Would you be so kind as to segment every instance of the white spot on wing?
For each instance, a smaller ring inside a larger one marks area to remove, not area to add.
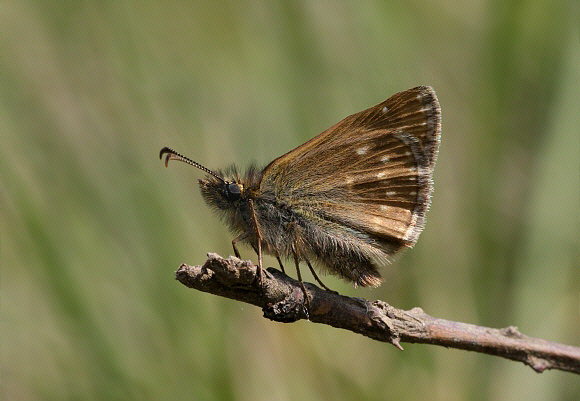
[[[385,163],[389,161],[389,157],[387,156],[382,156],[380,160],[383,162],[385,162]]]
[[[386,191],[386,195],[390,197],[394,196],[397,193],[394,191]]]
[[[368,146],[365,146],[360,148],[356,150],[357,154],[362,155],[366,154],[368,151]]]
[[[389,109],[385,106],[384,108],[383,106],[382,113],[385,113],[386,114],[388,110]]]
[[[384,172],[380,172],[377,174],[377,178],[381,178],[385,176],[387,174]]]

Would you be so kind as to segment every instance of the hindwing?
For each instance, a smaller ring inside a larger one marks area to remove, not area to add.
[[[441,117],[439,104],[433,88],[422,86],[402,92],[375,106],[350,116],[299,147],[276,159],[264,169],[260,189],[262,194],[269,193],[279,204],[289,208],[295,213],[324,220],[335,225],[340,225],[355,233],[388,255],[392,255],[404,246],[413,246],[423,228],[433,188],[432,176],[440,142],[441,128]]]

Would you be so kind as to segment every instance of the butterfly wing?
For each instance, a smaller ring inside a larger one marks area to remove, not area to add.
[[[441,120],[439,104],[433,88],[423,86],[404,91],[373,107],[348,117],[301,146],[276,159],[264,169],[260,189],[263,194],[269,193],[278,204],[291,208],[293,212],[337,226],[345,227],[352,235],[359,236],[389,257],[405,246],[412,247],[423,229],[433,187],[432,176],[440,142]],[[373,259],[381,259],[381,254],[376,254]]]

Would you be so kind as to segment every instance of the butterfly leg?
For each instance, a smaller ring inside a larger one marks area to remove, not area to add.
[[[262,247],[262,238],[260,230],[258,223],[253,201],[252,199],[249,199],[249,205],[254,223],[256,232],[257,239],[257,243],[258,265],[257,277],[259,286],[262,287],[263,266]]]
[[[296,252],[294,252],[294,258],[296,267],[297,275],[299,282],[304,294],[306,307],[307,309],[310,307],[310,303],[306,289],[301,277],[301,275],[299,267],[299,261],[298,256]]]
[[[327,291],[338,294],[338,292],[333,290],[332,290],[323,283],[319,278],[308,259],[305,259],[308,266],[313,276],[318,283]]]
[[[248,237],[252,234],[251,231],[249,231],[239,235],[235,238],[232,240],[232,244],[236,258],[242,259],[241,258],[240,254],[236,246],[236,243]]]
[[[256,246],[252,244],[252,248],[256,254],[257,256],[258,254],[258,250]]]
[[[282,272],[285,273],[285,270],[279,255],[277,253],[276,258],[278,262]]]

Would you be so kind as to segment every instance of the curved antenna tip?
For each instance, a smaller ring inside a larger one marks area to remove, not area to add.
[[[168,167],[169,160],[178,160],[194,166],[222,181],[222,183],[226,181],[219,175],[213,171],[194,161],[184,156],[179,153],[168,147],[163,147],[159,154],[161,160],[165,154],[165,166]]]
[[[159,158],[162,159],[164,155],[166,155],[165,159],[165,163],[164,163],[166,168],[168,167],[168,163],[169,161],[172,157],[172,155],[180,155],[178,154],[170,148],[166,147],[162,148],[159,154]]]
[[[164,154],[167,153],[174,153],[173,150],[167,147],[163,147],[160,152],[159,154],[159,158],[162,159]]]

